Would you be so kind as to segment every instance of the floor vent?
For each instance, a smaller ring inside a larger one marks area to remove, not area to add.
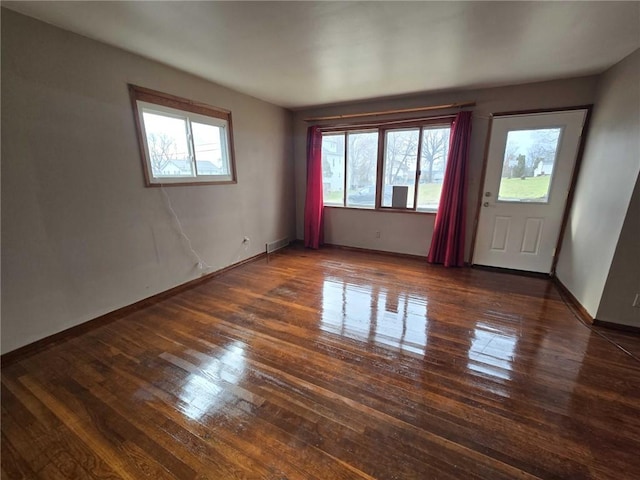
[[[282,238],[284,239],[277,240],[266,244],[266,252],[267,254],[272,253],[287,246],[290,243],[288,238]]]

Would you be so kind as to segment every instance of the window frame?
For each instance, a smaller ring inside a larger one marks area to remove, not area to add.
[[[348,136],[351,134],[365,134],[375,132],[378,136],[378,149],[379,147],[379,130],[375,127],[368,127],[364,128],[344,128],[331,131],[322,132],[323,139],[325,135],[334,135],[341,134],[344,138],[344,146],[343,157],[344,163],[342,185],[343,193],[342,204],[334,203],[327,204],[323,202],[323,206],[341,208],[350,208],[371,210],[375,210],[375,197],[373,206],[360,206],[348,205],[348,197],[349,193],[348,182],[349,177],[348,172],[349,143]],[[377,151],[375,160],[376,170],[376,178],[374,186],[376,186],[376,194],[377,192],[377,178],[378,158]]]
[[[437,209],[418,208],[418,192],[421,173],[420,167],[423,132],[425,128],[434,128],[438,126],[451,129],[455,116],[450,116],[436,118],[373,124],[357,124],[346,126],[326,127],[322,129],[322,134],[343,134],[345,138],[344,165],[344,191],[342,205],[336,204],[327,204],[323,202],[323,206],[329,208],[338,208],[390,212],[421,214],[437,214]],[[414,203],[413,207],[400,208],[382,205],[382,195],[384,176],[384,168],[387,131],[410,129],[419,128],[418,147],[416,158],[416,172],[414,190]],[[364,132],[376,131],[378,135],[378,140],[376,170],[376,184],[375,205],[371,207],[347,206],[347,179],[348,161],[347,134]]]
[[[237,184],[237,174],[235,160],[231,111],[147,88],[128,84],[134,116],[135,125],[146,187],[182,186]],[[147,104],[147,110],[152,112],[156,110],[157,114],[179,118],[185,118],[191,132],[191,121],[221,128],[226,132],[226,141],[221,141],[221,150],[226,153],[229,170],[227,175],[197,175],[197,160],[192,135],[188,134],[186,139],[190,144],[189,148],[195,176],[169,176],[161,178],[153,176],[143,116]]]

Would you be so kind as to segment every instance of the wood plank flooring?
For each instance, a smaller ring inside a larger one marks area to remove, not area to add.
[[[1,473],[3,479],[328,479],[640,479],[640,363],[578,321],[562,300],[555,286],[548,280],[470,269],[443,269],[418,260],[331,249],[311,251],[295,247],[234,269],[194,288],[2,367]],[[618,332],[628,345],[638,345],[640,338]]]

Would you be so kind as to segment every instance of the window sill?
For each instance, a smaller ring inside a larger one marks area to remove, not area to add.
[[[393,213],[415,214],[422,215],[436,215],[436,211],[419,210],[397,209],[390,208],[386,207],[378,209],[373,208],[359,207],[349,207],[334,205],[324,205],[324,208],[338,209],[343,210],[352,210],[372,212]]]
[[[203,180],[199,180],[197,181],[178,181],[156,182],[147,182],[146,185],[148,187],[169,187],[178,186],[182,187],[187,186],[218,185],[226,185],[237,184],[237,180],[223,180],[219,181]]]

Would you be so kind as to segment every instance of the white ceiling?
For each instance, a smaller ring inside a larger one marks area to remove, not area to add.
[[[496,86],[599,73],[640,47],[640,2],[237,2],[51,2],[2,2],[3,6],[69,30],[161,62],[281,106],[293,108],[436,90]]]

